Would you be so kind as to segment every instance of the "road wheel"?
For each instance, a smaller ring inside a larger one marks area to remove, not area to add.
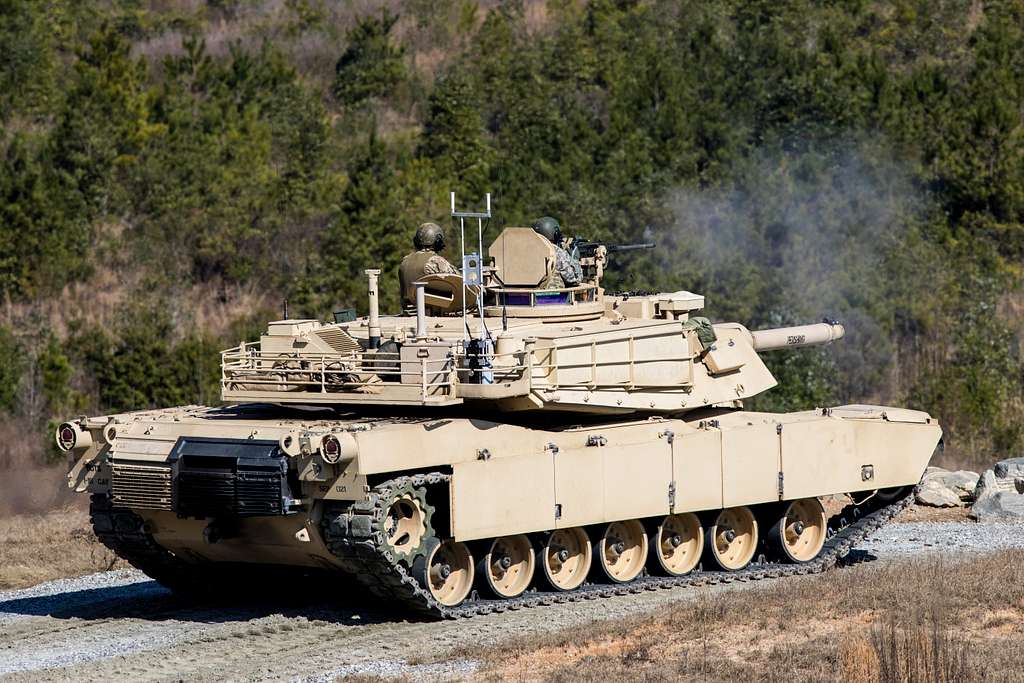
[[[758,530],[755,518],[749,507],[741,506],[723,510],[716,514],[704,531],[705,555],[711,564],[727,571],[735,571],[746,567],[753,558],[758,543]]]
[[[693,513],[667,515],[650,535],[649,542],[650,550],[649,567],[652,572],[670,576],[681,576],[690,572],[698,565],[703,549],[703,530],[697,516]]]
[[[448,607],[453,607],[462,603],[470,593],[473,584],[474,566],[472,555],[465,544],[450,539],[440,543],[435,537],[427,542],[427,553],[416,560],[413,567],[413,573],[424,588],[428,590],[437,602]]]
[[[640,575],[648,556],[648,540],[642,524],[637,520],[626,520],[611,523],[605,526],[604,531],[597,545],[597,564],[600,577],[616,583],[630,582]]]
[[[808,498],[791,501],[783,507],[781,516],[775,520],[767,533],[766,544],[776,558],[793,563],[803,563],[814,559],[822,549],[827,536],[827,518],[823,507],[817,498]]]
[[[476,570],[477,578],[485,592],[499,598],[509,599],[521,595],[529,586],[533,578],[535,567],[535,554],[530,541],[525,534],[497,538],[491,542],[488,551],[479,562]]]
[[[558,591],[572,590],[582,585],[590,570],[592,562],[592,547],[588,536],[582,528],[576,527],[556,530],[547,536],[540,550],[541,576],[548,587]]]

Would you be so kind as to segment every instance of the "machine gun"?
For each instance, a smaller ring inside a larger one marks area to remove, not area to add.
[[[567,249],[569,254],[578,259],[582,257],[593,257],[600,246],[605,247],[608,253],[618,253],[649,249],[653,249],[656,245],[652,243],[616,244],[612,244],[604,242],[592,241],[582,238],[574,238],[571,242]]]

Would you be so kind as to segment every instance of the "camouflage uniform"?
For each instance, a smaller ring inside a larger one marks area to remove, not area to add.
[[[582,280],[582,271],[578,260],[572,257],[565,249],[558,245],[554,245],[555,253],[555,261],[552,269],[543,285],[548,288],[558,288],[573,287],[579,285]]]
[[[533,230],[542,235],[555,247],[555,259],[546,278],[541,285],[546,288],[561,288],[578,286],[582,280],[582,270],[578,259],[578,255],[570,254],[561,246],[562,240],[560,225],[554,217],[544,216],[534,221]]]

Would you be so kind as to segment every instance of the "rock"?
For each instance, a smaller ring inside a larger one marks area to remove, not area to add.
[[[979,478],[978,474],[964,470],[952,472],[936,467],[929,467],[926,471],[917,495],[917,500],[919,504],[937,507],[955,507],[972,500]]]
[[[1024,458],[1014,458],[1001,461],[994,465],[993,470],[997,478],[1002,479],[1020,477],[1024,477]]]
[[[942,485],[956,493],[961,501],[972,501],[979,479],[979,475],[974,472],[963,470],[953,471],[953,472],[943,470],[925,474],[924,481],[938,481]]]
[[[916,492],[916,502],[919,504],[934,507],[956,507],[962,505],[961,500],[958,494],[938,481],[932,480],[923,483]]]
[[[1024,522],[1024,495],[1016,492],[999,491],[975,502],[968,514],[971,518],[983,523],[996,522]]]
[[[997,485],[996,477],[993,468],[983,472],[980,477],[974,492],[974,499],[976,502],[987,495],[991,495],[995,492]]]
[[[1016,521],[1024,523],[1024,458],[1015,458],[998,462],[990,469],[981,474],[974,492],[975,501],[968,516],[980,522],[1001,522]]]

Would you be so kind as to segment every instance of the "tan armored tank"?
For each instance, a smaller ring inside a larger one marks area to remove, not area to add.
[[[270,323],[261,339],[222,352],[223,408],[181,407],[71,420],[58,428],[57,443],[75,456],[69,486],[92,495],[92,522],[100,539],[131,563],[173,590],[217,592],[285,568],[347,573],[381,599],[424,614],[454,616],[647,588],[820,571],[834,565],[860,538],[906,505],[942,433],[937,422],[925,413],[893,407],[848,405],[784,414],[745,412],[742,402],[776,385],[758,353],[839,340],[845,331],[835,322],[753,332],[737,323],[712,324],[698,316],[704,297],[685,291],[633,296],[606,294],[599,285],[609,250],[597,244],[584,251],[582,284],[562,289],[540,288],[555,259],[554,246],[530,228],[506,228],[489,246],[486,259],[465,252],[465,219],[490,216],[455,212],[463,231],[463,274],[427,276],[417,287],[416,309],[400,316],[377,312],[377,271],[369,271],[369,317],[335,322],[282,320]],[[850,493],[855,504],[828,519],[820,497]]]

